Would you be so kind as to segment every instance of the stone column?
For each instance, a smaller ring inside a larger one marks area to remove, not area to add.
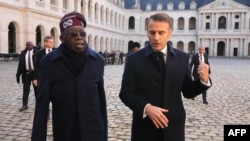
[[[214,56],[214,49],[213,42],[213,38],[210,38],[210,44],[209,42],[210,46],[209,44],[210,47],[209,56]]]
[[[213,38],[214,51],[214,54],[213,52],[214,56],[217,56],[217,47],[216,40],[217,39]]]

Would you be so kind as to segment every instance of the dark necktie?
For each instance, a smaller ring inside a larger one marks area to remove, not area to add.
[[[200,61],[203,62],[204,62],[203,54],[200,54]]]
[[[158,63],[159,67],[160,66],[162,74],[165,74],[165,66],[166,68],[165,63],[164,54],[161,52],[155,52],[156,54],[156,59]]]

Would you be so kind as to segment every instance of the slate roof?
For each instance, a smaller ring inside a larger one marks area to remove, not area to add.
[[[189,9],[189,6],[192,0],[144,0],[140,0],[140,6],[142,10],[145,10],[146,8],[146,4],[147,6],[148,2],[150,2],[152,7],[151,6],[151,10],[156,10],[156,7],[159,2],[161,2],[163,5],[163,10],[166,10],[167,8],[167,3],[171,1],[173,4],[174,2],[174,9],[177,10],[178,8],[178,3],[181,1],[183,1],[185,4],[185,9]],[[216,0],[195,0],[195,1],[197,4],[197,8],[199,8],[205,5],[214,1]],[[128,9],[132,9],[133,5],[135,4],[135,0],[124,0],[125,4],[125,8]],[[242,4],[250,7],[250,0],[233,0],[235,1]]]

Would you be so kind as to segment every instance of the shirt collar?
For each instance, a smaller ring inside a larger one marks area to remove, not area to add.
[[[165,55],[167,54],[167,45],[160,51]]]
[[[165,48],[166,50],[165,54],[167,55],[165,56],[169,56],[176,57],[176,49],[175,49],[169,44],[167,44]],[[154,52],[150,44],[147,44],[145,47],[145,55],[148,56],[149,56]]]

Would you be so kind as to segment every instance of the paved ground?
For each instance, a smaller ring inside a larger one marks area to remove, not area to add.
[[[210,61],[212,73],[213,86],[208,91],[208,100],[209,104],[207,105],[202,104],[201,96],[196,97],[195,101],[191,100],[183,99],[187,114],[186,127],[186,141],[223,141],[223,125],[228,124],[250,124],[250,60],[244,59],[211,58]],[[23,113],[18,111],[21,105],[22,91],[22,85],[15,82],[15,75],[17,66],[17,62],[13,61],[8,62],[0,61],[0,141],[29,141],[31,132],[33,118],[34,104],[34,94],[32,90],[29,99],[29,109]],[[131,111],[123,105],[118,97],[123,69],[123,65],[108,65],[105,69],[105,84],[107,97],[109,126],[109,141],[130,141]],[[52,141],[51,121],[49,121],[48,141]]]

